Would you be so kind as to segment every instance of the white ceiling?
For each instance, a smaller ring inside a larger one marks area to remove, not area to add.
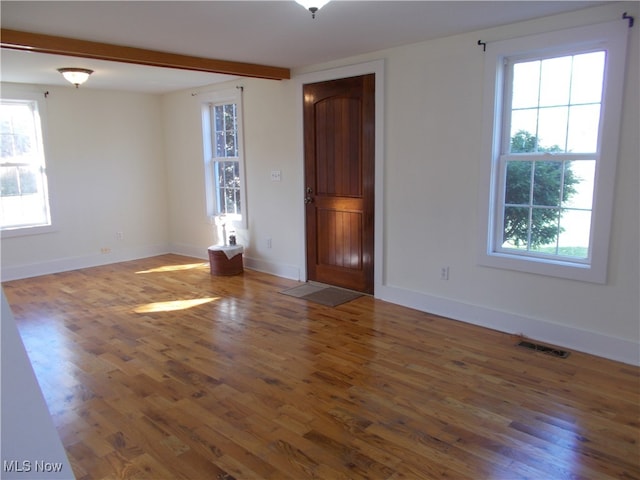
[[[42,1],[2,1],[0,5],[0,25],[5,28],[210,58],[261,64],[293,69],[392,47],[580,9],[604,3],[593,1],[398,1],[334,0],[319,11],[315,19],[293,0],[281,1]],[[1,49],[1,81],[53,85],[66,85],[56,68],[74,66],[93,69],[95,73],[83,87],[159,93],[207,85],[232,78],[224,75],[134,65]]]

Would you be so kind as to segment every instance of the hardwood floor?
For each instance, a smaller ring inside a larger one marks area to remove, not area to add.
[[[278,293],[296,282],[252,271],[233,277],[210,277],[208,263],[186,257],[166,256],[4,283],[4,288],[55,423],[78,479],[138,478],[143,479],[412,479],[435,478],[464,479],[621,479],[640,478],[640,368],[574,352],[565,360],[517,347],[515,337],[364,297],[332,309]]]

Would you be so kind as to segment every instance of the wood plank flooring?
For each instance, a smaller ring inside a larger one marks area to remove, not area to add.
[[[207,263],[186,257],[165,256],[3,283],[4,288],[55,423],[78,479],[423,479],[434,478],[461,479],[640,479],[640,368],[574,352],[565,360],[517,347],[515,337],[364,297],[332,309],[278,293],[296,282],[252,271],[234,277],[211,277]]]

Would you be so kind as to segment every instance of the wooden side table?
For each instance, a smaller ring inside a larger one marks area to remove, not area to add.
[[[210,271],[211,275],[223,276],[227,276],[239,274],[243,272],[243,246],[239,245],[229,246],[216,246],[218,245],[208,247],[208,251],[210,266]]]

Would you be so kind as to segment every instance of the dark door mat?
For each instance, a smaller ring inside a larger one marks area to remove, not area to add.
[[[335,287],[331,287],[309,284],[305,284],[282,291],[280,293],[302,299],[328,306],[336,306],[353,300],[363,295],[360,293]]]

